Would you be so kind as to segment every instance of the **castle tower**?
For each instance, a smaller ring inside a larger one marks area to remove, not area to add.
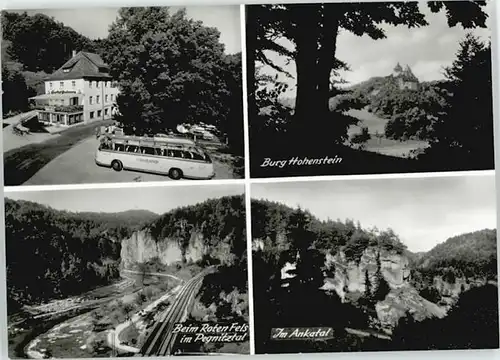
[[[412,71],[409,65],[407,65],[403,68],[399,62],[398,62],[393,71],[392,75],[396,82],[398,86],[401,90],[407,89],[412,90],[418,90],[419,86],[419,81]]]
[[[398,62],[393,71],[393,76],[397,77],[397,76],[401,75],[401,74],[403,71],[403,69],[399,62]]]
[[[404,72],[404,73],[407,78],[416,82],[418,81],[417,77],[414,74],[411,69],[409,65],[406,65]]]

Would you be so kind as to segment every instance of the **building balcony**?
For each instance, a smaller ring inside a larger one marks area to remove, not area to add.
[[[54,106],[54,112],[70,113],[74,113],[81,112],[84,110],[84,106],[82,105],[65,105],[63,106]]]
[[[83,94],[70,93],[66,92],[64,93],[56,93],[44,94],[29,98],[30,103],[38,109],[52,111],[66,112],[83,111],[83,106],[78,104],[83,104]],[[79,108],[76,106],[80,106]]]

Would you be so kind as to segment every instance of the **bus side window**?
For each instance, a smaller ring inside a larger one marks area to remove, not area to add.
[[[195,152],[193,152],[192,155],[193,155],[193,159],[198,160],[205,160],[205,158],[201,155]]]
[[[183,157],[181,151],[177,150],[172,150],[173,156],[174,157],[178,158],[182,158]]]

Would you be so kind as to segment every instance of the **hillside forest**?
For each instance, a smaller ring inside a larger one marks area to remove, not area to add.
[[[32,16],[25,13],[2,11],[2,64],[3,116],[29,110],[28,97],[45,93],[44,81],[45,77],[56,70],[71,57],[72,50],[79,49],[83,51],[96,52],[100,42],[92,40],[80,34],[71,28],[43,14],[36,14]]]
[[[493,114],[491,68],[491,44],[484,43],[469,33],[461,43],[453,63],[444,69],[445,80],[420,83],[418,90],[400,90],[392,77],[374,78],[353,87],[351,96],[377,115],[388,120],[385,126],[385,137],[401,141],[416,139],[429,141],[429,148],[412,156],[417,159],[429,162],[438,160],[442,164],[454,158],[458,158],[467,164],[471,164],[476,160],[487,166],[493,163]],[[469,93],[470,89],[474,89],[476,96]]]
[[[461,40],[453,61],[443,65],[443,80],[420,83],[417,89],[401,89],[391,74],[373,74],[373,78],[358,84],[348,84],[340,75],[340,71],[351,71],[349,64],[336,57],[336,39],[343,30],[358,36],[367,35],[375,42],[388,36],[380,24],[404,25],[411,28],[429,25],[417,3],[386,3],[372,4],[335,4],[307,6],[299,4],[282,6],[276,5],[248,6],[247,20],[257,31],[247,32],[250,142],[254,156],[253,171],[259,176],[306,175],[340,173],[373,173],[493,168],[493,133],[491,59],[491,44],[469,32]],[[374,137],[357,117],[349,111],[362,109],[371,112],[386,120],[384,134],[376,134],[395,141],[419,140],[427,142],[428,148],[414,152],[407,160],[364,151],[361,145]],[[451,2],[427,2],[432,13],[445,12],[450,27],[460,25],[469,30],[486,27],[485,1]],[[259,169],[263,158],[284,159],[299,155],[311,158],[325,156],[325,148],[332,158],[335,153],[343,158],[344,166],[291,169],[284,171],[269,169]],[[268,54],[277,54],[295,66],[297,77],[293,76]],[[293,78],[297,84],[291,99],[284,96],[291,92],[286,78]],[[294,29],[306,27],[316,30],[304,33]],[[349,134],[349,128],[359,126],[359,133]],[[273,149],[274,143],[282,143],[281,149]],[[292,46],[284,47],[286,39]]]
[[[127,212],[115,214],[83,213],[75,213],[55,210],[36,203],[25,201],[14,201],[6,198],[5,204],[8,310],[13,313],[25,304],[31,304],[68,296],[84,292],[98,286],[107,284],[119,278],[120,250],[120,239],[130,236],[135,227],[146,221],[150,221],[158,215],[147,212]]]
[[[110,74],[120,86],[120,94],[116,100],[120,115],[116,118],[129,130],[138,134],[163,132],[167,129],[175,129],[178,124],[202,122],[216,126],[226,136],[231,152],[236,155],[243,155],[241,53],[228,54],[221,40],[219,31],[189,17],[185,9],[174,11],[167,7],[136,7],[119,9],[106,37],[99,39],[91,39],[47,15],[3,11],[2,16],[2,67],[4,116],[11,116],[29,109],[28,97],[44,93],[44,79],[71,58],[73,50],[97,53],[110,66]],[[137,66],[137,59],[141,60],[141,66]]]
[[[115,282],[119,279],[122,266],[120,257],[121,242],[129,238],[135,230],[147,229],[154,234],[157,242],[174,241],[185,251],[193,231],[201,232],[207,250],[203,258],[197,264],[189,264],[181,258],[174,269],[193,267],[201,268],[212,265],[218,267],[218,272],[205,278],[200,293],[201,302],[211,309],[222,307],[214,316],[228,313],[222,310],[232,305],[242,317],[248,316],[245,303],[247,291],[245,225],[244,204],[242,195],[209,200],[196,205],[175,209],[160,216],[149,211],[133,210],[117,213],[84,213],[61,211],[33,202],[6,199],[7,294],[9,313],[14,313],[24,305],[33,305],[64,298]],[[153,266],[154,264],[136,264],[140,266]],[[232,295],[225,297],[218,295],[222,293]]]
[[[496,230],[483,230],[450,238],[426,253],[412,254],[393,230],[367,229],[352,220],[336,220],[320,221],[305,209],[294,209],[278,203],[261,200],[252,200],[253,269],[256,353],[361,351],[491,348],[498,348],[498,303],[496,241]],[[317,341],[275,341],[268,339],[273,327],[318,327],[333,327],[333,339]],[[401,284],[394,285],[381,265],[384,256],[397,264],[408,264],[409,276],[403,275]],[[351,274],[361,269],[359,290],[351,290],[355,279],[348,275],[345,283],[339,282],[344,270]],[[381,314],[387,314],[395,320],[391,326],[383,326]],[[340,284],[334,288],[325,287],[330,282]],[[416,317],[423,307],[424,316]]]

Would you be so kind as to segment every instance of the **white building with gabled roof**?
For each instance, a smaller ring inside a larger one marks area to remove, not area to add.
[[[87,52],[73,52],[73,57],[45,79],[45,94],[40,95],[30,98],[38,111],[39,121],[51,124],[67,126],[89,121],[111,119],[116,109],[116,100],[119,90],[109,73],[109,68],[104,62],[99,55]]]

